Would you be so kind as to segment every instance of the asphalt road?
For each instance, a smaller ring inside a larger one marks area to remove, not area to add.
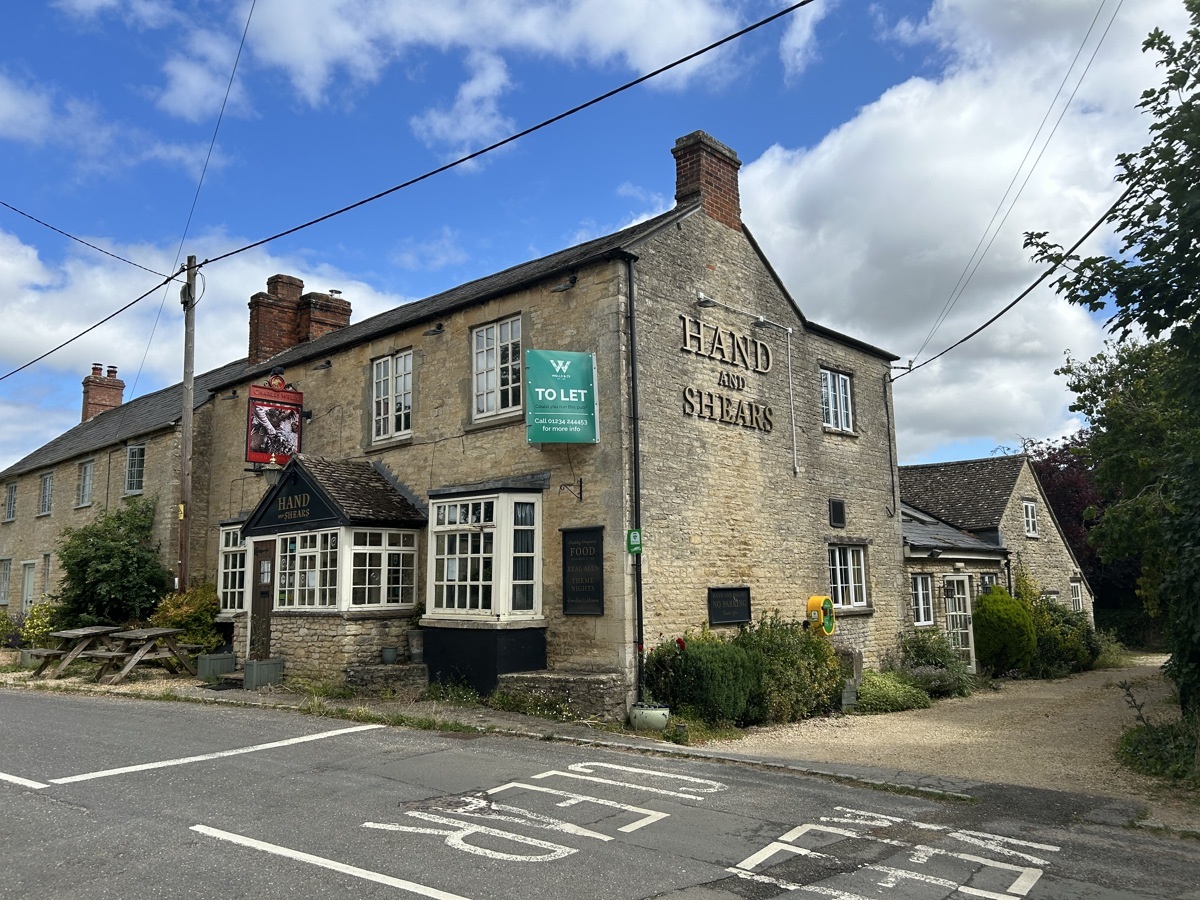
[[[764,898],[804,893],[843,898],[1199,898],[1200,842],[1133,831],[1098,821],[1094,798],[1019,788],[988,788],[975,802],[902,795],[738,763],[665,757],[500,736],[458,736],[303,716],[286,711],[25,692],[0,692],[0,838],[5,852],[0,897],[23,898],[473,898]]]

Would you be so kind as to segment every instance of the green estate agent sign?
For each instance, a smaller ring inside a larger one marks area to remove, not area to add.
[[[527,350],[525,355],[527,440],[531,443],[599,443],[597,410],[595,362],[594,354],[562,351]]]

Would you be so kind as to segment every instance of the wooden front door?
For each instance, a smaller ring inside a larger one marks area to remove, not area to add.
[[[251,600],[249,660],[265,660],[270,658],[271,616],[275,587],[274,568],[276,540],[261,540],[254,543],[253,560],[253,591]]]
[[[944,580],[944,592],[946,608],[946,630],[948,638],[960,655],[968,664],[969,671],[974,673],[976,669],[973,639],[971,604],[969,590],[969,580],[967,576],[946,576]]]

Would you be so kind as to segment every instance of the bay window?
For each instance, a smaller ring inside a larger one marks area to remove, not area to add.
[[[219,594],[221,611],[230,612],[245,609],[246,546],[239,527],[221,529],[220,581]]]

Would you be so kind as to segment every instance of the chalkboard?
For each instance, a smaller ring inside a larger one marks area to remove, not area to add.
[[[603,553],[603,527],[590,527],[586,528],[562,529],[562,567],[563,615],[591,615],[600,616],[604,614]]]
[[[745,586],[734,586],[732,587],[709,587],[708,592],[708,610],[709,624],[714,625],[751,622],[750,588]]]

